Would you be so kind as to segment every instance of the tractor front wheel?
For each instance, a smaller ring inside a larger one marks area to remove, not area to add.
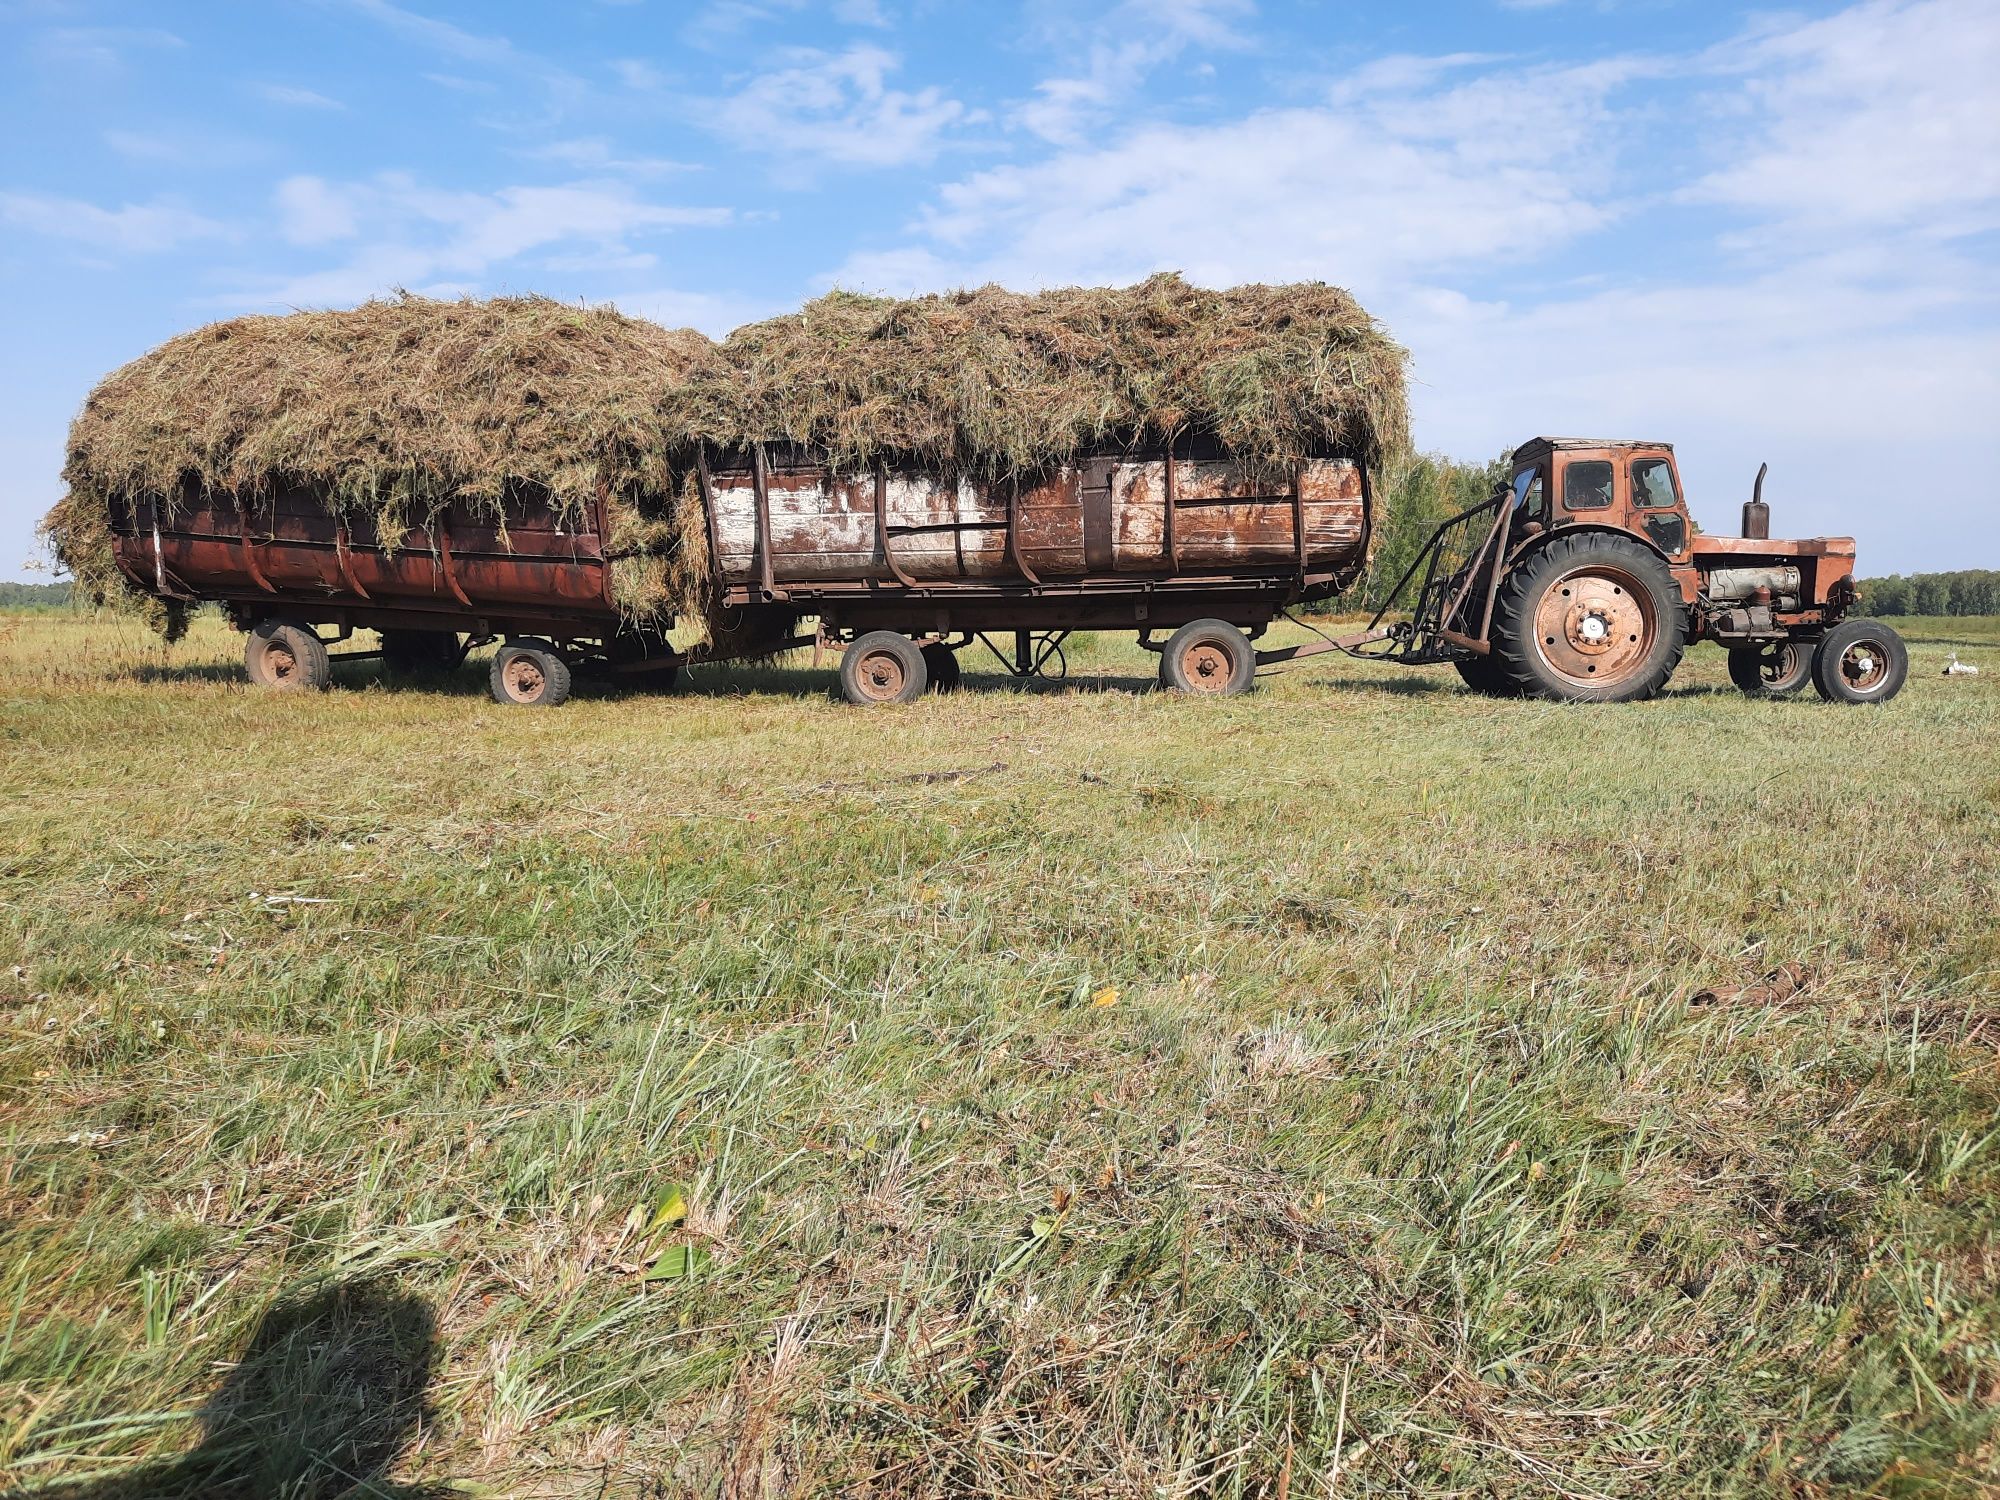
[[[1523,694],[1559,701],[1623,702],[1650,698],[1665,685],[1680,661],[1686,642],[1685,612],[1669,567],[1658,554],[1634,539],[1612,533],[1592,532],[1555,537],[1515,565],[1501,583],[1491,638],[1495,655],[1506,675]]]
[[[1896,630],[1872,619],[1851,619],[1838,624],[1823,637],[1813,658],[1812,673],[1815,689],[1828,701],[1858,704],[1886,702],[1898,692],[1906,679],[1908,667],[1907,649]]]

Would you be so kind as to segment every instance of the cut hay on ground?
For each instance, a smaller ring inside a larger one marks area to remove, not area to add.
[[[1340,453],[1372,462],[1406,444],[1405,354],[1345,290],[1317,283],[1205,290],[1165,273],[1127,288],[1068,288],[1027,295],[995,287],[901,300],[832,292],[793,314],[738,329],[722,345],[729,383],[715,395],[716,409],[689,423],[723,438],[797,441],[827,448],[838,461],[860,465],[887,454],[989,473],[1022,472],[1066,460],[1101,444],[1163,440],[1173,433],[1208,433],[1250,463],[1281,467],[1313,454]]]

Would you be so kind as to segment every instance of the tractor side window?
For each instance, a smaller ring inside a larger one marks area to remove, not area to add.
[[[1570,510],[1605,508],[1612,503],[1613,465],[1608,461],[1577,461],[1567,465],[1563,487],[1565,507]]]
[[[1665,459],[1647,459],[1635,462],[1631,468],[1632,502],[1636,508],[1674,508],[1679,502],[1671,464]]]

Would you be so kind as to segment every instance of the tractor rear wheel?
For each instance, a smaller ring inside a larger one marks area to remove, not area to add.
[[[1658,554],[1634,539],[1604,531],[1556,536],[1511,568],[1501,583],[1491,635],[1495,657],[1508,677],[1522,693],[1558,701],[1624,702],[1650,698],[1669,680],[1686,647],[1685,612],[1670,569]]]
[[[1471,656],[1454,659],[1453,666],[1466,686],[1478,693],[1497,698],[1517,698],[1523,695],[1495,655],[1484,656]]]
[[[1813,658],[1812,673],[1815,689],[1828,701],[1857,704],[1886,702],[1898,692],[1906,679],[1908,666],[1907,650],[1897,631],[1878,621],[1866,619],[1850,619],[1835,626],[1823,637]]]
[[[1728,653],[1728,669],[1732,682],[1743,692],[1754,697],[1782,697],[1796,693],[1811,680],[1815,650],[1812,641],[1787,640],[1766,645],[1731,648]]]
[[[321,690],[331,682],[331,668],[326,646],[308,624],[266,618],[251,628],[245,651],[245,668],[252,682],[260,686],[288,690]]]

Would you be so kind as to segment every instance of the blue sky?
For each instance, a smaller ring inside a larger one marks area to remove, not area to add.
[[[543,291],[720,332],[840,284],[899,293],[995,280],[1014,286],[1126,281],[1169,267],[1208,283],[1319,278],[1351,287],[1412,350],[1420,444],[1477,459],[1540,431],[1674,441],[1700,519],[1729,530],[1759,460],[1769,459],[1775,531],[1857,535],[1866,572],[2000,564],[2000,2],[1892,0],[1759,11],[1673,0],[1500,0],[1372,5],[1318,0],[1084,0],[952,5],[939,0],[573,0],[561,5],[440,0],[268,0],[184,5],[0,0],[0,577],[31,577],[33,522],[58,494],[64,428],[96,378],[178,330],[236,313],[351,303],[398,286],[442,294]]]

